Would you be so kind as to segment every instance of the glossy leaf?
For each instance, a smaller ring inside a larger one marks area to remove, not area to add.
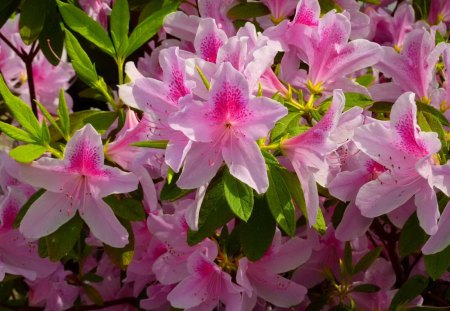
[[[10,157],[11,157],[17,161],[23,163],[29,163],[43,155],[47,150],[47,147],[45,147],[41,145],[32,144],[28,144],[26,145],[22,145],[17,147],[13,149],[9,152]]]
[[[240,181],[230,174],[227,169],[224,174],[224,190],[225,198],[230,208],[236,216],[245,221],[249,219],[252,213],[254,201],[253,192],[252,188]]]

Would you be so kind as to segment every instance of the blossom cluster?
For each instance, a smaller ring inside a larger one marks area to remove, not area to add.
[[[446,309],[450,304],[450,153],[449,149],[450,107],[450,1],[341,0],[181,1],[87,0],[8,1],[0,5],[0,76],[0,309],[34,308],[45,310],[232,310],[413,310],[430,307]]]

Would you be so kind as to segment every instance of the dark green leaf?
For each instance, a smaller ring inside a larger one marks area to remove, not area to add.
[[[234,216],[233,212],[230,209],[224,195],[224,182],[222,176],[216,176],[211,182],[207,188],[206,193],[200,208],[198,227],[198,231],[193,231],[189,230],[188,235],[188,241],[189,245],[194,245],[202,241],[206,238],[214,234],[217,229],[222,227],[231,220]]]
[[[276,225],[266,201],[264,198],[255,198],[255,207],[251,216],[246,223],[241,223],[240,227],[241,229],[240,239],[243,251],[247,258],[252,261],[255,261],[261,258],[269,248],[271,244],[275,233]]]
[[[450,266],[450,246],[449,246],[440,252],[435,254],[429,255],[424,256],[425,267],[427,272],[433,280],[436,280],[444,274]]]
[[[65,93],[63,89],[61,89],[59,95],[58,113],[59,119],[59,124],[65,138],[67,139],[70,135],[70,119],[69,112],[65,97]]]
[[[94,287],[88,284],[84,283],[83,284],[83,289],[86,294],[93,303],[99,306],[103,306],[104,305],[104,301],[99,291]]]
[[[50,63],[55,66],[59,63],[62,55],[64,43],[64,34],[63,30],[61,26],[62,21],[61,21],[59,13],[56,6],[56,2],[49,0],[44,26],[39,36],[39,46],[45,56]]]
[[[400,234],[398,246],[399,255],[403,257],[410,255],[415,252],[419,250],[426,241],[426,235],[422,228],[420,227],[418,219],[416,213],[412,214],[404,225]]]
[[[67,52],[71,60],[72,65],[78,76],[81,80],[92,87],[94,87],[99,78],[97,74],[96,70],[88,55],[83,49],[77,39],[72,34],[69,30],[65,29],[65,41]]]
[[[127,47],[128,43],[128,36],[130,17],[129,9],[128,4],[128,0],[115,0],[112,10],[110,20],[110,31],[113,43],[115,47],[116,53],[119,57],[125,56],[124,53]]]
[[[244,183],[240,181],[230,174],[227,169],[224,174],[224,192],[226,200],[230,208],[236,216],[245,221],[246,221],[251,217],[254,202],[253,191],[251,187]]]
[[[22,145],[15,148],[10,151],[9,154],[12,158],[19,162],[24,163],[29,163],[43,155],[47,150],[47,148],[41,145],[29,144],[25,145]]]
[[[149,16],[155,12],[156,12],[169,5],[173,4],[178,6],[180,5],[182,1],[178,0],[146,0],[147,2],[144,7],[143,7],[138,19],[139,23],[143,21]]]
[[[30,207],[35,201],[41,197],[46,190],[44,189],[40,189],[34,193],[28,200],[24,205],[19,211],[14,221],[13,227],[16,228],[18,228],[19,227],[22,220],[25,215]]]
[[[146,215],[141,201],[135,199],[129,198],[121,198],[114,194],[102,199],[111,207],[115,214],[125,220],[132,221],[142,221],[146,219]]]
[[[397,307],[398,307],[407,303],[419,295],[427,288],[428,284],[428,278],[421,276],[417,275],[412,277],[404,283],[396,293],[391,302],[389,310],[391,311],[395,311]]]
[[[163,201],[168,201],[170,202],[175,201],[193,192],[195,190],[193,189],[182,189],[177,186],[176,182],[181,174],[174,174],[169,184],[168,180],[167,179],[161,191],[160,195],[160,199]]]
[[[345,270],[344,273],[349,276],[353,275],[353,266],[352,253],[352,249],[350,244],[351,243],[347,241],[345,244],[344,251],[343,262],[343,266]]]
[[[376,247],[378,248],[373,249],[363,256],[356,264],[353,269],[353,274],[355,275],[361,272],[363,272],[367,270],[374,262],[379,256],[382,250],[380,247]]]
[[[35,143],[36,141],[32,136],[23,130],[7,123],[3,122],[0,121],[0,131],[3,132],[10,137],[15,140],[16,140],[29,143]]]
[[[295,233],[296,229],[296,221],[295,208],[292,201],[288,187],[284,179],[280,168],[274,165],[268,165],[268,169],[269,187],[265,195],[268,204],[274,218],[284,232],[292,237]]]
[[[45,237],[47,248],[47,252],[50,260],[54,261],[58,261],[69,253],[79,239],[81,231],[83,226],[83,222],[77,213],[74,217],[60,227],[53,233]]]
[[[127,58],[130,55],[145,43],[157,33],[161,27],[164,20],[165,16],[177,9],[180,3],[179,1],[170,1],[164,6],[150,15],[144,20],[138,24],[129,37],[128,46],[125,54]]]
[[[98,283],[103,281],[104,279],[105,278],[97,274],[93,273],[88,273],[83,275],[82,274],[81,280],[83,281],[87,281],[93,283]]]
[[[19,22],[19,32],[22,39],[25,44],[29,45],[35,41],[39,36],[44,26],[46,16],[47,8],[49,4],[49,0],[42,0],[38,1],[34,0],[24,0],[21,6],[21,12]]]
[[[39,123],[37,119],[34,115],[30,107],[19,98],[11,93],[8,87],[4,81],[3,76],[1,76],[0,81],[0,92],[7,106],[15,118],[24,129],[29,132],[36,141],[40,141],[41,132],[41,128]]]
[[[4,24],[11,16],[15,11],[21,2],[18,0],[4,0],[0,1],[0,29]]]
[[[374,293],[379,291],[380,289],[379,287],[373,284],[359,284],[361,285],[354,286],[351,291],[354,292],[370,293]]]
[[[113,57],[115,56],[115,52],[114,47],[107,33],[101,25],[92,19],[83,11],[72,4],[64,3],[60,1],[57,1],[59,8],[61,14],[65,23],[74,31],[78,33],[98,47],[103,51]]]
[[[264,16],[270,14],[270,10],[262,3],[256,2],[248,2],[246,3],[242,3],[238,4],[230,9],[227,14],[228,17],[232,19],[249,19]]]
[[[162,149],[166,149],[167,147],[168,141],[166,140],[160,140],[156,141],[146,141],[136,142],[131,145],[133,146],[149,148]]]
[[[379,101],[381,102],[374,102],[371,108],[369,108],[370,111],[378,113],[388,113],[390,112],[393,105],[394,104],[389,102],[385,102]]]

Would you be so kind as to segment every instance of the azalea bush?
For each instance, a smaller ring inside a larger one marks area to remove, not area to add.
[[[450,0],[263,0],[259,1],[171,0],[1,0],[0,15],[0,310],[365,310],[447,310],[450,304],[450,133],[450,45],[448,41],[450,21]]]

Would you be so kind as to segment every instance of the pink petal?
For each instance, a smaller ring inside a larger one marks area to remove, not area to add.
[[[180,132],[174,132],[167,146],[165,156],[165,160],[166,164],[170,166],[174,172],[178,173],[183,163],[188,151],[191,149],[192,141],[188,139],[185,135]]]
[[[199,25],[200,19],[198,16],[191,15],[189,16],[182,12],[178,11],[179,12],[174,12],[166,16],[164,22],[164,30],[168,33],[174,36],[187,41],[192,42],[194,41],[196,32]]]
[[[253,287],[256,289],[258,296],[277,306],[286,308],[295,306],[303,300],[308,290],[303,286],[293,282],[276,274],[269,274],[267,271],[258,269],[253,270],[250,265],[247,273]]]
[[[91,197],[87,197],[84,208],[79,211],[81,216],[90,229],[93,235],[104,243],[117,248],[121,248],[128,244],[128,231],[123,227],[114,214],[111,208],[102,200],[96,200]]]
[[[117,168],[113,167],[105,166],[103,169],[103,175],[95,176],[90,176],[88,182],[93,196],[97,197],[102,198],[111,194],[121,193],[125,193],[133,191],[137,189],[138,185],[138,178],[133,173],[125,172]]]
[[[360,209],[363,216],[370,218],[378,217],[391,211],[403,204],[423,187],[423,179],[415,177],[401,180],[397,180],[388,171],[379,176],[377,179],[365,184],[360,190],[356,198],[356,206]]]
[[[215,63],[216,61],[219,48],[226,42],[227,36],[224,31],[218,28],[214,19],[209,18],[205,18],[200,20],[199,26],[195,37],[194,44],[195,49],[198,55],[203,59],[209,62]]]
[[[187,189],[195,189],[209,182],[215,175],[223,162],[223,158],[218,145],[213,143],[193,143],[191,148],[186,156],[184,167],[177,184],[179,187]]]
[[[430,238],[425,244],[422,249],[422,251],[425,255],[437,253],[445,249],[450,243],[450,203],[448,203],[443,212],[439,220],[437,232],[432,236]]]
[[[75,214],[77,210],[77,204],[74,206],[69,205],[69,199],[65,194],[50,192],[45,192],[38,200],[33,203],[20,224],[20,232],[26,237],[32,239],[37,239],[41,237],[46,236],[54,232],[62,225],[71,219]]]
[[[301,24],[310,26],[314,26],[318,25],[320,13],[320,6],[318,1],[312,0],[303,0],[298,2],[296,9],[296,13],[292,22],[294,24]]]
[[[450,196],[450,162],[448,162],[444,165],[438,166],[432,166],[432,172],[433,176],[432,178],[433,182],[433,186],[437,187],[438,188],[448,196]]]
[[[417,192],[415,196],[415,203],[417,207],[417,216],[419,220],[420,225],[424,230],[427,234],[431,235],[435,234],[438,228],[437,222],[440,216],[436,194],[432,187],[427,185],[423,185],[420,191]]]
[[[267,189],[269,185],[266,166],[264,159],[258,146],[255,141],[243,137],[241,138],[238,137],[234,138],[230,138],[223,148],[222,152],[223,158],[230,170],[230,174],[247,184],[259,193],[264,193]]]
[[[342,241],[350,241],[364,234],[368,229],[372,222],[372,218],[369,218],[362,216],[361,212],[356,206],[354,202],[350,202],[345,211],[342,219],[340,223],[335,232],[336,238]]]
[[[251,118],[243,121],[239,126],[245,134],[249,139],[257,140],[266,136],[268,133],[274,126],[277,121],[289,113],[286,108],[275,101],[265,97],[257,97],[250,99],[248,105],[248,109],[251,113]]]
[[[298,161],[293,161],[292,163],[301,184],[305,200],[305,202],[308,214],[308,222],[310,226],[314,225],[316,223],[319,206],[319,198],[318,191],[315,179],[312,171],[307,168],[304,164]]]

